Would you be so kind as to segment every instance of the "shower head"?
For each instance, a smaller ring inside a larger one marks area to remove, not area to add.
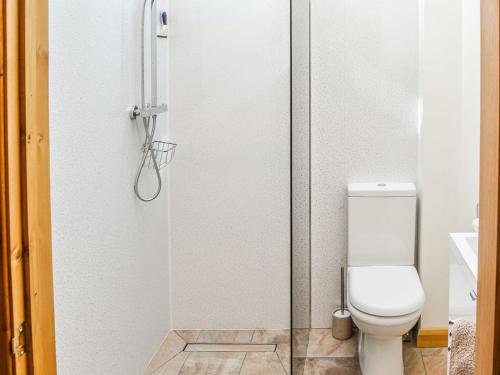
[[[167,16],[167,12],[163,11],[160,16],[161,29],[157,35],[157,37],[162,38],[168,38],[168,31]]]

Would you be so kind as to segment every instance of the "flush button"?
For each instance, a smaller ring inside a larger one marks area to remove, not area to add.
[[[384,183],[380,183],[376,186],[381,187],[385,187],[388,186]]]

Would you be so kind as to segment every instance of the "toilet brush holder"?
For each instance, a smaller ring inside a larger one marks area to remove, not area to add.
[[[344,267],[341,267],[341,288],[340,292],[341,296],[341,305],[340,309],[335,310],[332,315],[332,336],[336,339],[340,340],[344,340],[349,339],[352,335],[352,320],[350,312],[345,308],[345,280]]]
[[[346,309],[338,309],[333,312],[332,317],[332,335],[335,339],[342,340],[346,340],[350,338],[353,334],[352,325],[352,320],[350,312]]]

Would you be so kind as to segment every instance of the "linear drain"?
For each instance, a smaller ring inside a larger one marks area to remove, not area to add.
[[[276,344],[198,344],[192,343],[186,345],[183,352],[276,352]]]

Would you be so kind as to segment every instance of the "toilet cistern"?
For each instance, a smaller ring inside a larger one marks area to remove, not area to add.
[[[388,183],[362,183],[348,184],[348,304],[353,320],[360,330],[359,341],[359,357],[361,369],[364,375],[404,375],[402,345],[402,336],[410,330],[419,319],[425,300],[424,292],[414,262],[415,257],[416,187],[411,183]]]

